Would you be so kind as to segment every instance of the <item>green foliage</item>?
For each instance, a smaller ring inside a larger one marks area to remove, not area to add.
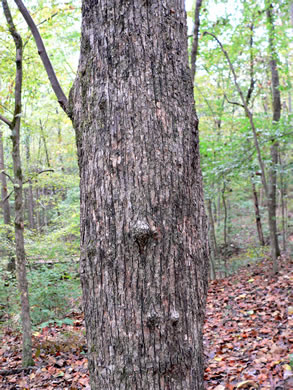
[[[50,264],[51,265],[42,264],[41,261],[30,262],[28,270],[28,278],[31,312],[32,326],[44,326],[52,322],[56,322],[57,324],[68,323],[66,317],[67,313],[77,305],[81,294],[78,272],[78,264],[74,262]],[[10,323],[19,326],[20,317],[16,314],[20,312],[16,278],[14,273],[7,272],[2,268],[1,273],[3,277],[3,281],[0,285],[0,298],[1,302],[0,311],[0,317],[5,324]]]
[[[28,274],[31,311],[32,323],[34,325],[40,324],[46,321],[58,319],[62,318],[68,309],[68,306],[71,299],[76,299],[79,293],[79,280],[73,272],[77,273],[77,270],[67,265],[57,264],[51,269],[45,266],[41,266],[36,269],[32,269]],[[69,277],[64,278],[63,276],[65,272]]]

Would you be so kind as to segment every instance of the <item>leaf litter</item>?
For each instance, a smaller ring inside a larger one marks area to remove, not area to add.
[[[205,380],[207,390],[236,390],[240,389],[259,390],[293,390],[293,262],[284,257],[279,261],[280,270],[277,276],[271,276],[272,264],[267,260],[256,265],[248,266],[239,270],[237,274],[220,280],[211,281],[207,301],[204,331],[204,342],[206,363]],[[73,325],[50,326],[34,333],[33,340],[35,367],[21,371],[21,335],[10,328],[3,328],[3,340],[0,350],[0,389],[22,389],[73,390],[90,389],[87,365],[85,332],[82,313],[72,312]]]

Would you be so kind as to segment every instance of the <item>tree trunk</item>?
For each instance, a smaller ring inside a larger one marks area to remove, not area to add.
[[[27,194],[28,206],[28,213],[29,225],[30,229],[35,229],[34,210],[34,203],[33,190],[31,180],[30,180]]]
[[[32,182],[33,181],[29,180],[29,186],[27,192],[27,204],[28,214],[29,228],[31,229],[35,229],[34,210],[34,200]],[[32,168],[30,165],[30,160],[31,156],[30,151],[30,137],[31,139],[30,133],[28,133],[25,138],[25,148],[26,162],[26,166],[27,172],[30,172]]]
[[[278,265],[277,260],[280,255],[280,252],[277,233],[276,200],[277,173],[278,155],[279,143],[273,136],[272,140],[271,151],[271,163],[269,175],[270,179],[268,202],[269,212],[269,227],[270,233],[271,251],[274,267],[274,273],[278,272]],[[272,89],[273,111],[273,127],[279,122],[281,115],[281,105],[279,75],[277,65],[277,55],[275,47],[273,15],[272,12],[272,4],[267,0],[265,2],[266,7],[267,23],[269,42],[270,67],[271,71]]]
[[[7,187],[7,182],[5,174],[1,172],[6,170],[5,169],[4,158],[3,137],[1,130],[0,133],[0,167],[1,187],[1,195],[2,203],[1,201],[3,212],[4,224],[8,224],[11,222],[10,211],[10,210]]]
[[[284,252],[286,251],[286,247],[287,231],[286,227],[287,223],[286,212],[286,202],[287,188],[287,184],[285,180],[284,179],[284,167],[282,161],[281,154],[279,151],[279,161],[281,169],[280,172],[280,201],[281,205],[282,221],[282,248]]]
[[[47,167],[51,168],[50,167],[50,162],[49,155],[48,151],[46,138],[45,136],[44,129],[41,119],[39,121],[40,125],[41,135],[41,139],[42,137],[45,153],[45,155]]]
[[[210,259],[211,271],[210,269],[211,275],[210,273],[211,277],[212,280],[216,278],[216,272],[215,261],[218,257],[218,248],[216,238],[214,222],[213,214],[212,209],[212,202],[209,198],[207,202],[207,206],[209,225],[209,233],[211,248],[211,254]]]
[[[228,213],[226,201],[225,189],[226,187],[225,183],[224,183],[222,191],[222,199],[224,211],[224,220],[223,233],[223,237],[225,248],[227,247],[228,243],[227,225],[228,219]]]
[[[188,65],[184,0],[137,0],[133,2],[123,2],[115,0],[83,1],[81,53],[77,79],[71,92],[70,104],[76,133],[81,182],[81,277],[87,334],[90,377],[92,390],[110,389],[203,390],[203,358],[202,331],[207,284],[208,264],[207,222],[204,211],[202,183],[199,161],[197,119],[195,115],[191,74]]]
[[[16,265],[19,293],[20,291],[21,309],[22,333],[22,363],[23,367],[33,365],[32,352],[32,339],[30,313],[27,278],[26,273],[26,262],[23,231],[24,227],[23,216],[23,183],[20,150],[20,128],[22,108],[21,95],[22,97],[22,69],[23,47],[22,40],[16,29],[6,0],[2,0],[3,9],[10,33],[14,41],[16,49],[16,55],[15,59],[16,65],[15,88],[14,96],[15,102],[13,119],[9,126],[11,130],[13,168],[14,176],[15,215],[15,231]]]
[[[193,40],[191,52],[191,69],[192,81],[194,85],[196,70],[196,61],[198,50],[198,39],[200,24],[200,9],[202,4],[202,0],[196,0],[195,9],[194,25],[193,36]]]
[[[259,209],[259,204],[258,197],[255,185],[252,178],[251,182],[252,186],[252,190],[254,202],[255,216],[257,230],[259,241],[261,246],[264,246],[265,244],[262,227],[260,210]]]

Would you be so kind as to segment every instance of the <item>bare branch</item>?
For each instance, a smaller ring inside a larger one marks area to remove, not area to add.
[[[7,174],[3,169],[0,173],[4,174],[7,178],[8,176],[8,178],[12,183],[13,185],[14,183],[14,182],[10,175],[8,174]]]
[[[54,169],[44,169],[46,170],[42,170],[38,172],[36,172],[27,180],[22,183],[25,184],[29,182],[31,182],[31,181],[33,177],[41,174],[47,172],[55,172]]]
[[[5,198],[1,200],[1,204],[4,204],[10,197],[14,191],[14,188]]]
[[[54,70],[45,48],[43,41],[37,27],[28,11],[21,0],[14,0],[23,16],[34,37],[38,50],[40,56],[55,94],[60,105],[66,114],[68,115],[67,109],[68,105],[68,101],[61,87]]]
[[[243,108],[244,108],[244,105],[240,103],[232,101],[230,101],[226,95],[227,94],[224,94],[224,98],[226,99],[229,104],[231,104],[239,106]]]
[[[10,127],[11,127],[12,123],[13,122],[11,122],[0,114],[0,120],[4,122],[4,123]]]
[[[47,169],[45,170],[44,170],[37,172],[37,175],[47,172],[55,172],[54,169]]]

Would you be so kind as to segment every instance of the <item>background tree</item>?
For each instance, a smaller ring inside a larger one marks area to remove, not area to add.
[[[32,357],[32,341],[31,326],[30,311],[26,270],[26,262],[23,231],[24,227],[23,214],[23,201],[22,196],[23,180],[20,151],[20,130],[22,110],[22,81],[23,73],[22,69],[23,63],[23,45],[21,36],[17,31],[12,18],[11,13],[6,0],[2,0],[2,4],[4,13],[10,33],[14,41],[16,52],[15,58],[16,70],[14,96],[14,111],[12,120],[10,121],[1,116],[2,121],[8,125],[11,131],[13,170],[14,174],[13,181],[15,204],[15,218],[14,222],[15,234],[16,262],[18,282],[21,302],[22,338],[23,336],[22,349],[22,366],[27,367],[34,364]]]
[[[10,223],[10,212],[9,197],[7,187],[7,182],[5,172],[5,166],[4,162],[5,160],[4,156],[3,139],[3,134],[1,130],[0,133],[0,166],[1,186],[1,190],[2,204],[4,221],[5,225]]]

